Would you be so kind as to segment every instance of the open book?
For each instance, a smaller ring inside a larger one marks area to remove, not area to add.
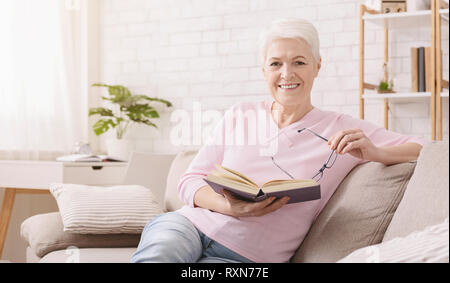
[[[229,191],[241,198],[248,201],[261,201],[272,196],[279,198],[287,196],[291,198],[287,204],[321,199],[320,186],[316,181],[311,179],[299,180],[272,180],[265,183],[260,187],[253,181],[239,172],[230,169],[217,164],[216,165],[216,169],[211,172],[204,180],[212,187],[215,192],[221,194],[224,189]]]
[[[110,157],[106,155],[101,155],[81,154],[74,154],[70,155],[62,156],[56,158],[57,161],[68,162],[106,162],[111,161],[111,162],[115,161],[116,162],[123,161],[116,158]]]

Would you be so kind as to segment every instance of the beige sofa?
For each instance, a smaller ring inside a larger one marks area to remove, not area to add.
[[[395,238],[407,236],[413,232],[444,221],[449,215],[449,142],[433,142],[423,148],[418,161],[388,166],[372,162],[365,163],[353,169],[340,185],[312,226],[308,234],[292,258],[290,262],[336,262],[358,249],[389,241]],[[114,235],[90,235],[72,234],[64,232],[59,212],[32,216],[24,221],[21,228],[21,235],[28,242],[27,255],[27,262],[128,262],[139,241],[140,235],[112,234]],[[152,189],[164,205],[166,211],[174,211],[182,205],[177,196],[176,188],[178,181],[195,155],[195,152],[183,152],[175,156],[133,156],[125,184],[141,184]],[[152,168],[152,170],[142,170],[142,168]]]

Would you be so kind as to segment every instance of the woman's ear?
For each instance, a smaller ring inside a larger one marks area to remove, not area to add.
[[[315,78],[316,77],[317,77],[319,72],[321,68],[321,64],[322,60],[320,56],[319,61],[316,66]]]

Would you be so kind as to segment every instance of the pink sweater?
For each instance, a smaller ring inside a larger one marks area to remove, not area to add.
[[[216,128],[213,139],[202,147],[186,172],[182,177],[178,186],[179,195],[186,205],[177,211],[185,216],[200,230],[212,239],[247,258],[256,262],[288,262],[303,240],[313,222],[344,178],[355,166],[364,162],[348,154],[340,155],[331,169],[326,169],[321,180],[321,199],[300,203],[288,204],[276,211],[259,217],[233,217],[198,207],[194,207],[193,200],[196,191],[207,184],[203,179],[214,167],[216,163],[243,173],[259,185],[273,179],[286,179],[290,178],[272,163],[270,156],[273,155],[278,165],[298,179],[308,179],[313,177],[326,161],[331,152],[326,142],[307,131],[298,134],[297,130],[305,127],[328,139],[338,131],[353,128],[360,128],[376,146],[391,146],[412,142],[423,145],[425,140],[388,131],[367,121],[356,119],[350,116],[329,111],[324,111],[314,108],[300,120],[280,130],[269,113],[273,100],[259,102],[239,103],[228,110]]]

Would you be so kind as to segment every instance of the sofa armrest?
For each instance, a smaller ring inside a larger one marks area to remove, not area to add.
[[[140,239],[140,234],[79,234],[64,232],[64,228],[61,217],[59,212],[52,212],[54,213],[40,214],[27,218],[21,225],[21,236],[28,244],[31,249],[37,257],[42,257],[53,251],[65,249],[69,247],[86,248],[103,248],[126,247],[137,247]]]

